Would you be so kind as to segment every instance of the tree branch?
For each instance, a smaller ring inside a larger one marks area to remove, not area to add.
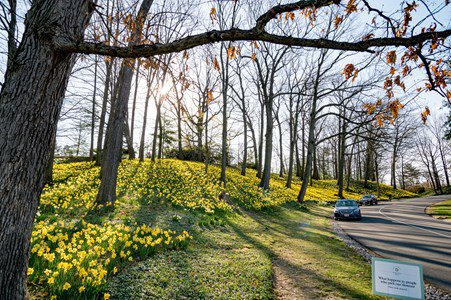
[[[105,55],[124,58],[148,57],[175,52],[178,52],[207,44],[224,41],[252,41],[256,40],[289,46],[293,46],[315,48],[320,48],[375,53],[370,49],[374,47],[397,46],[409,47],[434,38],[448,38],[451,34],[451,30],[447,30],[435,32],[427,32],[404,38],[375,38],[364,41],[354,42],[348,42],[336,41],[325,39],[311,39],[290,37],[277,35],[264,32],[258,33],[253,30],[232,29],[228,30],[218,31],[215,30],[187,37],[171,42],[162,44],[158,43],[151,45],[140,45],[124,47],[120,46],[110,46],[102,43],[76,42],[59,37],[55,38],[55,49],[64,52]]]

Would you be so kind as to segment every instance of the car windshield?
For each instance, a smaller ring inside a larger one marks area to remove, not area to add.
[[[371,198],[371,195],[366,195],[364,196],[362,197],[364,198]]]
[[[353,200],[341,200],[336,203],[336,207],[340,207],[353,206],[357,206],[357,203]]]

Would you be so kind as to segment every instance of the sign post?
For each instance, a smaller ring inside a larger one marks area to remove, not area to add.
[[[402,299],[424,299],[424,287],[422,266],[420,264],[410,263],[388,259],[384,259],[373,257],[372,260],[372,286],[373,294],[383,296],[387,296]]]

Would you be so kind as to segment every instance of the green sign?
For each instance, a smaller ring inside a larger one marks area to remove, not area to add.
[[[424,287],[422,266],[420,264],[410,263],[401,261],[372,257],[372,290],[374,295],[387,296],[402,299],[424,299]]]

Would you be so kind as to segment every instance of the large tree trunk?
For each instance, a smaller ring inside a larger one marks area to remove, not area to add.
[[[308,180],[310,176],[312,167],[313,157],[314,148],[316,147],[315,132],[317,117],[318,88],[319,88],[321,68],[325,57],[325,53],[323,52],[320,60],[318,66],[314,83],[310,115],[308,140],[307,153],[306,161],[302,178],[302,183],[297,199],[299,203],[303,203],[305,195],[307,190],[308,184]],[[303,114],[303,118],[305,117]]]
[[[44,176],[56,131],[57,123],[68,79],[74,62],[73,55],[55,51],[51,40],[61,33],[71,37],[82,36],[92,8],[90,1],[59,1],[42,0],[33,3],[25,18],[25,28],[22,40],[14,55],[14,60],[6,70],[5,79],[0,94],[0,155],[0,300],[27,298],[26,281],[30,243],[34,219],[44,181]]]
[[[264,166],[261,180],[259,186],[265,190],[269,189],[270,176],[271,172],[272,147],[273,139],[273,119],[272,112],[273,100],[271,94],[265,102],[266,118],[266,122],[265,147],[265,151]]]
[[[114,203],[116,199],[116,193],[117,173],[122,154],[123,137],[125,126],[126,112],[131,85],[131,81],[133,73],[128,63],[124,61],[121,68],[118,79],[119,84],[117,98],[112,105],[107,128],[105,148],[103,151],[103,155],[101,173],[101,182],[96,200],[98,204],[104,205],[108,203]]]
[[[118,169],[122,153],[123,133],[124,126],[130,94],[133,71],[134,60],[129,60],[125,59],[122,63],[121,69],[119,73],[117,99],[115,100],[114,107],[111,111],[107,131],[107,145],[101,170],[101,182],[96,200],[98,204],[104,205],[108,203],[114,203],[116,199],[116,188]],[[140,44],[140,32],[145,18],[154,0],[144,0],[138,12],[137,23],[136,29],[132,34],[130,45]]]
[[[311,174],[313,158],[313,153],[315,145],[315,136],[316,114],[316,98],[315,96],[312,102],[312,110],[309,127],[308,145],[307,148],[306,163],[304,169],[303,178],[301,188],[297,198],[298,202],[303,203],[306,192],[308,186],[310,174]]]

